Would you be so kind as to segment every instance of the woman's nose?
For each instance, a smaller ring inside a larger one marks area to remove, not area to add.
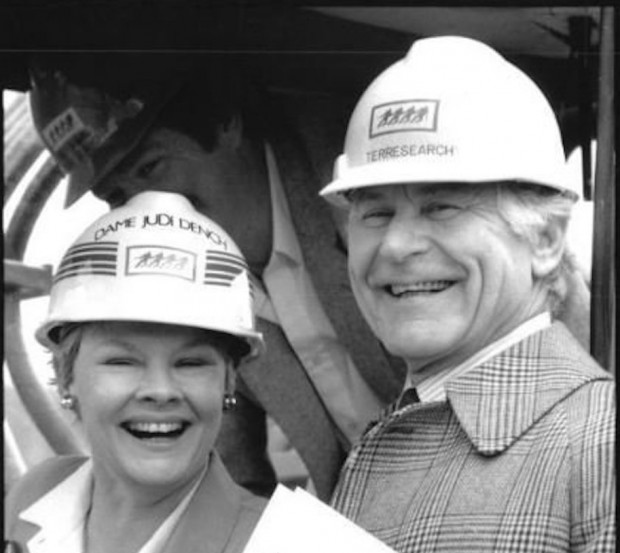
[[[137,399],[144,401],[149,401],[157,403],[166,403],[176,401],[180,399],[182,395],[179,385],[174,375],[172,368],[161,364],[151,364],[145,368],[137,393]]]

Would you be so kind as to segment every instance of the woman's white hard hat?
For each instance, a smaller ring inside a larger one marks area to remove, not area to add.
[[[246,345],[244,356],[256,356],[263,347],[262,335],[255,328],[252,285],[247,264],[238,247],[221,227],[195,210],[186,198],[175,193],[147,191],[136,195],[123,206],[104,215],[86,229],[66,252],[54,276],[47,319],[35,333],[39,342],[52,349],[58,340],[58,330],[69,323],[100,321],[136,321],[172,324],[211,330],[236,336]]]

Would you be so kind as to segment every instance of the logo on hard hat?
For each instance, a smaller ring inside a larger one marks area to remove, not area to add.
[[[39,92],[42,101],[53,116],[40,131],[44,141],[66,171],[71,171],[74,167],[87,161],[90,155],[109,139],[125,120],[136,117],[144,108],[144,102],[137,98],[122,100],[114,98],[105,93],[92,88],[79,87],[70,83],[62,73],[56,72],[49,82],[53,83]]]
[[[196,273],[196,258],[195,253],[181,249],[163,246],[130,246],[127,248],[126,265],[126,275],[162,275],[182,278],[194,282]]]
[[[439,100],[404,100],[377,105],[372,108],[370,126],[370,138],[386,134],[415,131],[436,131]]]
[[[244,259],[236,254],[225,252],[218,250],[206,250],[206,261],[204,279],[204,284],[224,286],[230,287],[235,279],[240,275],[247,272],[248,268]]]
[[[118,242],[83,242],[68,249],[59,266],[56,274],[53,279],[55,283],[66,278],[75,277],[82,275],[116,276],[117,263],[118,257]]]

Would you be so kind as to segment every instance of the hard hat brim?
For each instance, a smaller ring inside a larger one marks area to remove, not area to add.
[[[36,330],[35,335],[38,342],[44,347],[53,351],[58,345],[58,331],[63,327],[69,324],[79,324],[99,322],[142,322],[152,324],[159,324],[148,319],[141,320],[134,318],[111,317],[107,318],[100,317],[86,319],[80,318],[61,320],[53,320],[47,321]],[[265,346],[262,333],[248,329],[246,330],[235,328],[233,333],[230,328],[227,328],[222,326],[212,325],[208,328],[198,327],[180,322],[167,322],[162,324],[173,324],[190,328],[198,328],[230,335],[245,342],[249,348],[241,357],[245,361],[258,357],[264,352]]]
[[[140,143],[145,136],[152,128],[162,110],[178,92],[183,84],[178,81],[165,84],[157,96],[148,99],[144,111],[133,120],[125,122],[108,143],[104,143],[100,148],[93,153],[89,164],[82,164],[71,171],[68,176],[67,194],[65,200],[65,208],[70,207],[90,190],[94,190]]]

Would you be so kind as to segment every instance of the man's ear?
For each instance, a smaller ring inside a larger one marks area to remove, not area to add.
[[[536,243],[532,248],[532,274],[535,279],[541,279],[552,273],[560,264],[565,248],[565,229],[557,222],[549,222],[544,228],[539,231]]]
[[[239,114],[234,114],[228,122],[219,126],[218,131],[218,137],[217,139],[218,147],[222,147],[234,150],[239,148],[241,144],[243,136],[243,129],[242,120]]]

